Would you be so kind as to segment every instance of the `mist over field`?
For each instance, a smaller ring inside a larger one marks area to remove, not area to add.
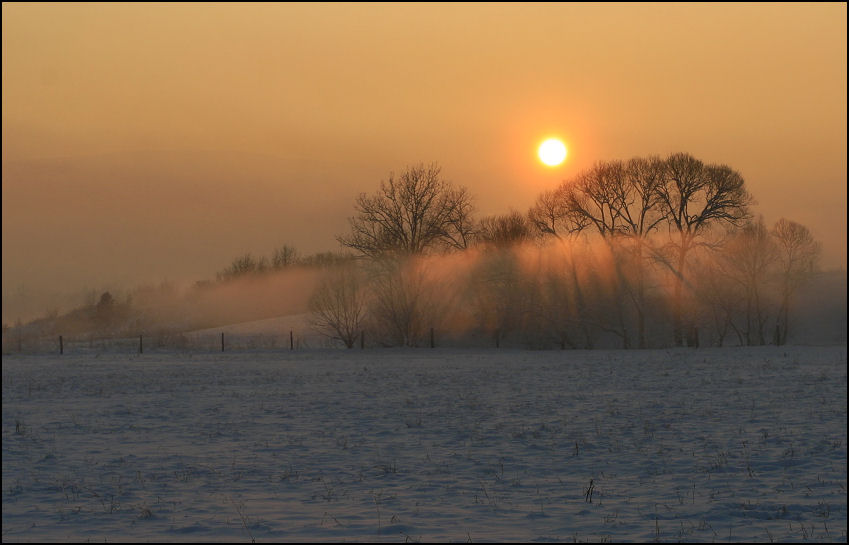
[[[578,241],[525,243],[504,248],[484,247],[387,263],[355,260],[349,257],[334,265],[296,264],[263,272],[249,272],[188,285],[163,284],[92,295],[88,303],[69,313],[54,313],[18,327],[4,328],[3,352],[55,352],[57,336],[63,335],[67,346],[76,341],[86,346],[96,339],[108,350],[120,338],[149,337],[151,345],[167,349],[217,349],[222,330],[248,348],[259,337],[267,336],[271,346],[288,347],[290,331],[304,348],[344,346],[336,326],[349,325],[353,344],[359,345],[363,335],[367,346],[428,346],[434,328],[438,346],[558,349],[664,347],[673,345],[673,280],[663,266],[648,266],[642,279],[649,295],[640,308],[633,304],[634,271],[623,272],[618,257],[602,242]],[[759,340],[741,288],[732,277],[715,278],[715,264],[706,253],[699,267],[706,275],[692,277],[686,312],[697,331],[697,339],[686,342],[704,346],[776,344],[775,329],[781,322],[780,286],[774,277],[759,279],[760,295],[757,317],[761,323]],[[846,276],[842,273],[817,272],[794,294],[784,343],[828,345],[846,343]],[[361,302],[357,319],[327,321],[315,301],[329,289],[335,298],[330,310],[344,310],[348,300]],[[638,309],[644,319],[645,343],[638,338]],[[182,335],[205,330],[206,341],[197,336]],[[352,292],[337,292],[341,284],[349,286]]]
[[[684,151],[709,163],[727,164],[742,174],[768,226],[785,217],[806,226],[822,246],[821,269],[846,270],[846,4],[754,6],[668,5],[386,5],[209,4],[161,6],[5,3],[3,7],[2,322],[8,325],[74,309],[105,293],[127,293],[146,285],[188,286],[211,278],[236,255],[267,253],[286,243],[306,254],[340,250],[335,237],[345,232],[357,195],[372,192],[389,173],[423,162],[439,161],[448,180],[469,189],[478,217],[530,209],[538,196],[598,162]],[[535,158],[538,142],[554,135],[570,150],[564,164],[550,168]]]
[[[137,152],[84,158],[57,158],[48,160],[3,162],[3,195],[4,273],[3,318],[5,323],[35,318],[55,310],[66,311],[85,302],[88,292],[127,291],[149,284],[185,285],[212,278],[235,255],[264,252],[297,237],[303,251],[317,251],[333,246],[333,236],[342,228],[357,190],[353,183],[344,202],[329,184],[340,176],[340,167],[325,163],[281,159],[255,154]],[[20,282],[10,281],[19,274],[9,268],[22,266],[27,279]],[[346,164],[347,175],[367,178],[364,174],[354,175]]]
[[[334,237],[344,230],[356,195],[373,190],[391,168],[379,164],[343,165],[313,160],[293,160],[255,154],[169,153],[155,152],[29,161],[3,161],[3,322],[27,321],[55,311],[66,312],[105,290],[129,292],[143,285],[167,283],[185,286],[211,277],[233,257],[245,253],[262,254],[284,243],[296,245],[304,254],[338,249]],[[845,271],[845,260],[833,253],[842,243],[831,238],[837,234],[818,229],[813,232],[825,249],[821,265],[826,270]],[[514,207],[497,203],[495,194],[487,191],[473,194],[477,209],[500,214]],[[514,202],[531,202],[539,191],[513,187]],[[778,214],[759,204],[753,210],[774,221]],[[448,172],[449,178],[463,184],[471,180]],[[768,193],[754,193],[758,203],[772,196]]]
[[[528,211],[479,216],[475,196],[446,177],[438,163],[408,167],[384,179],[375,193],[361,192],[354,201],[355,215],[335,238],[344,251],[307,254],[286,243],[269,254],[239,247],[229,266],[195,282],[168,282],[101,291],[88,289],[77,299],[52,293],[44,299],[22,291],[3,299],[5,313],[28,308],[36,322],[4,323],[3,350],[61,335],[96,337],[135,336],[154,331],[171,334],[290,315],[304,315],[314,330],[351,347],[357,333],[381,345],[418,346],[430,329],[438,329],[443,340],[478,344],[488,336],[532,348],[644,347],[701,343],[710,345],[845,341],[846,272],[822,269],[822,245],[805,225],[783,218],[768,226],[742,176],[725,165],[707,164],[685,153],[601,162],[539,195]],[[65,210],[66,188],[52,180],[48,170],[33,181],[59,224],[92,223],[115,236],[108,243],[125,262],[154,264],[129,240],[125,225],[143,226],[160,244],[179,239],[168,235],[191,225],[199,241],[218,229],[223,245],[242,238],[226,234],[235,201],[247,197],[216,177],[216,166],[228,167],[227,157],[209,158],[209,174],[201,185],[145,185],[151,165],[144,162],[125,182],[136,191],[128,196],[159,210],[156,215],[140,214],[136,222],[122,223],[123,209],[107,210],[92,200],[86,209]],[[270,198],[249,204],[265,215],[252,218],[260,240],[268,240],[267,230],[282,209],[295,209],[294,201]],[[218,208],[212,217],[179,208],[187,201],[210,198]],[[265,194],[281,196],[281,188],[267,181]],[[74,175],[83,183],[91,172],[87,169]],[[310,186],[320,203],[321,185]],[[9,194],[13,194],[25,186],[10,184]],[[106,159],[95,168],[110,170]]]

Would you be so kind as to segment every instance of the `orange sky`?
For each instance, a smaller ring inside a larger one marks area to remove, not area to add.
[[[824,244],[826,268],[846,266],[846,4],[374,4],[2,4],[3,116],[2,249],[4,321],[8,294],[75,291],[209,278],[242,253],[266,254],[286,242],[306,253],[339,249],[334,236],[345,231],[357,193],[374,191],[389,172],[417,162],[439,161],[447,178],[472,190],[481,215],[526,209],[541,191],[599,160],[685,151],[707,162],[725,163],[742,173],[768,224],[783,216],[806,224]],[[569,160],[558,169],[545,168],[537,160],[534,147],[548,134],[561,134],[569,147]]]

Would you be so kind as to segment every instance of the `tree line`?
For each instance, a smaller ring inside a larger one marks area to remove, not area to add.
[[[514,337],[529,345],[592,348],[601,338],[616,338],[622,347],[677,346],[696,345],[709,334],[712,344],[722,345],[732,338],[744,345],[787,342],[794,295],[816,270],[820,247],[805,226],[783,218],[770,228],[750,211],[754,203],[740,174],[726,165],[707,164],[683,152],[665,157],[640,157],[625,161],[602,161],[540,195],[528,211],[474,218],[473,199],[469,191],[446,180],[438,164],[412,166],[382,182],[375,194],[362,193],[356,200],[348,231],[336,238],[354,257],[329,266],[310,303],[315,327],[351,348],[365,331],[384,344],[415,346],[434,325],[449,324],[460,329]]]
[[[799,291],[816,272],[821,247],[804,225],[783,218],[769,226],[753,212],[754,202],[741,175],[726,165],[707,164],[685,153],[665,157],[639,157],[624,161],[602,161],[540,194],[528,210],[477,217],[471,192],[446,180],[438,163],[413,165],[381,182],[376,191],[358,195],[347,231],[337,237],[341,251],[304,255],[286,243],[267,256],[239,255],[212,280],[201,281],[182,296],[171,286],[141,288],[117,301],[108,291],[61,318],[56,312],[29,325],[28,331],[45,333],[116,335],[158,330],[164,327],[209,327],[225,321],[281,312],[309,311],[314,329],[350,348],[368,339],[368,345],[411,346],[425,344],[433,328],[456,342],[534,347],[590,348],[613,345],[628,348],[672,346],[785,344],[790,338]],[[239,279],[264,276],[291,270],[286,282],[233,282]]]
[[[217,273],[216,278],[219,282],[232,280],[241,277],[275,272],[295,267],[329,268],[338,265],[353,258],[353,256],[342,252],[321,252],[306,256],[302,256],[296,248],[288,244],[284,244],[274,250],[269,257],[263,256],[256,257],[250,253],[246,253],[235,258],[231,261],[230,265]],[[201,282],[201,286],[208,284]]]

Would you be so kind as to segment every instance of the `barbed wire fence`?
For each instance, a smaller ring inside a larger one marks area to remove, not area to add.
[[[340,341],[335,341],[310,330],[300,331],[291,330],[278,333],[233,333],[229,332],[191,333],[166,332],[144,333],[137,335],[80,335],[36,334],[11,330],[2,332],[2,354],[50,355],[95,354],[103,353],[114,354],[140,354],[162,352],[235,352],[258,350],[274,350],[287,351],[344,347]]]
[[[54,330],[46,332],[25,328],[4,328],[2,338],[2,355],[91,355],[106,354],[123,355],[165,353],[232,353],[254,351],[277,351],[284,352],[319,349],[347,349],[340,339],[330,337],[309,326],[301,328],[284,329],[277,332],[247,333],[211,329],[198,332],[156,331],[133,334],[128,333],[98,334],[89,333],[69,334],[58,333]],[[414,346],[420,348],[517,348],[525,346],[520,342],[505,343],[505,337],[499,330],[491,331],[463,332],[460,336],[448,328],[429,328],[424,337]],[[361,331],[352,349],[362,349],[396,347],[400,346],[384,340],[373,332]]]

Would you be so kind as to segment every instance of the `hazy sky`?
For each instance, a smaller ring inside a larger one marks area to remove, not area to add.
[[[826,268],[846,267],[847,4],[400,4],[2,4],[2,278],[5,321],[7,296],[24,293],[59,293],[211,278],[240,253],[266,254],[286,242],[306,253],[339,249],[334,237],[346,230],[356,194],[374,191],[390,172],[418,162],[439,161],[447,178],[472,190],[480,215],[527,209],[539,193],[596,161],[685,151],[706,162],[726,163],[743,175],[769,225],[782,216],[806,224],[824,245]],[[562,136],[569,148],[569,158],[560,168],[543,167],[534,154],[539,141],[551,134]]]

